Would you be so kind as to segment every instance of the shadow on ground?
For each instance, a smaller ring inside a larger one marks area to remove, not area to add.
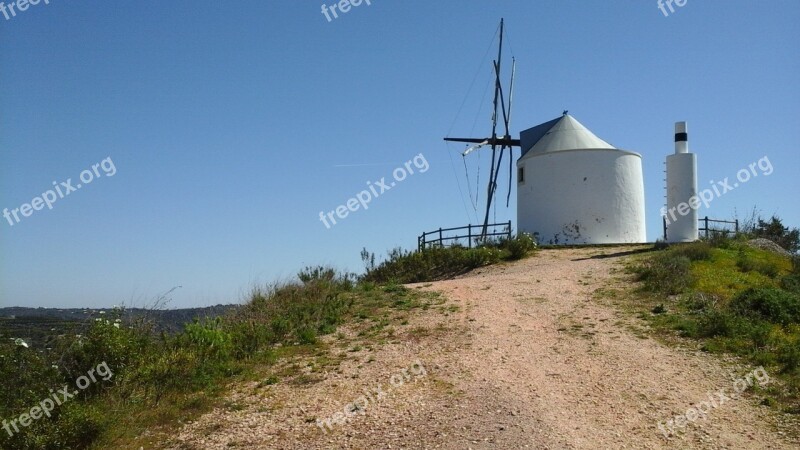
[[[654,247],[648,247],[629,250],[607,254],[603,254],[590,256],[585,258],[580,258],[570,260],[572,261],[581,261],[593,259],[602,259],[615,258],[637,254],[646,253],[658,250]]]

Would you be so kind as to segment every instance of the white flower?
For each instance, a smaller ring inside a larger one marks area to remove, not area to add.
[[[19,338],[15,340],[15,344],[18,346],[21,346],[25,348],[29,348],[28,344],[23,340],[23,339]]]
[[[115,323],[113,324],[115,328],[120,328],[120,324],[119,323]]]

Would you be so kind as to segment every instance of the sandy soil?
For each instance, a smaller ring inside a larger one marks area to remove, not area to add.
[[[781,431],[780,419],[748,392],[736,399],[719,399],[720,390],[729,398],[736,390],[735,382],[753,369],[733,366],[696,350],[668,347],[635,331],[643,325],[595,295],[596,290],[620,283],[617,269],[627,248],[545,250],[521,262],[488,267],[458,279],[410,287],[442,292],[455,309],[415,313],[387,343],[351,352],[332,345],[330,351],[348,354],[337,370],[325,373],[319,380],[301,385],[255,383],[239,387],[227,401],[236,407],[221,408],[184,427],[168,447],[184,449],[240,448],[309,449],[519,449],[616,449],[629,448],[772,449],[800,448],[800,443]],[[682,428],[673,423],[674,433],[669,432],[667,421],[706,400],[707,414]],[[354,402],[361,407],[346,420],[325,429],[323,421]],[[710,406],[709,393],[718,407]],[[667,435],[658,428],[662,422]]]

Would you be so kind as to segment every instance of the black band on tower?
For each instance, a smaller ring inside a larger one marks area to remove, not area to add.
[[[687,142],[688,140],[688,134],[686,133],[675,133],[675,142]]]

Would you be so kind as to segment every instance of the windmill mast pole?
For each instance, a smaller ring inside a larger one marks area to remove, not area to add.
[[[498,102],[501,89],[499,73],[502,59],[502,52],[504,29],[504,19],[501,17],[500,27],[499,48],[498,52],[495,89],[494,102],[493,127],[492,134],[492,159],[490,173],[490,179],[487,190],[487,203],[482,231],[482,238],[486,239],[488,232],[488,223],[492,200],[496,187],[496,183],[493,175],[495,171],[496,149],[497,134],[496,134],[498,114]]]
[[[513,91],[515,67],[515,60],[512,64],[511,87],[508,97],[508,106],[501,81],[501,67],[504,39],[504,19],[501,19],[499,29],[500,34],[498,54],[497,59],[492,62],[496,80],[495,82],[494,109],[492,119],[492,132],[490,136],[485,138],[455,138],[445,137],[444,140],[450,142],[458,142],[474,144],[461,154],[464,156],[484,146],[490,145],[492,150],[492,158],[487,191],[486,209],[480,238],[485,240],[488,236],[488,230],[489,216],[496,192],[498,179],[506,149],[509,151],[509,194],[507,198],[507,207],[510,198],[511,180],[513,172],[513,147],[521,147],[520,139],[511,139],[510,133],[511,109],[513,101]],[[502,137],[498,138],[497,130],[499,114],[501,107],[504,121],[504,132]]]
[[[510,85],[508,105],[507,127],[510,126],[513,102],[514,82],[515,78],[516,64],[515,57],[512,56],[512,69]],[[511,188],[513,173],[513,147],[509,146],[510,155],[509,160],[509,185],[508,190],[506,207],[508,207],[510,202]],[[510,136],[506,136],[506,138],[510,138]]]

